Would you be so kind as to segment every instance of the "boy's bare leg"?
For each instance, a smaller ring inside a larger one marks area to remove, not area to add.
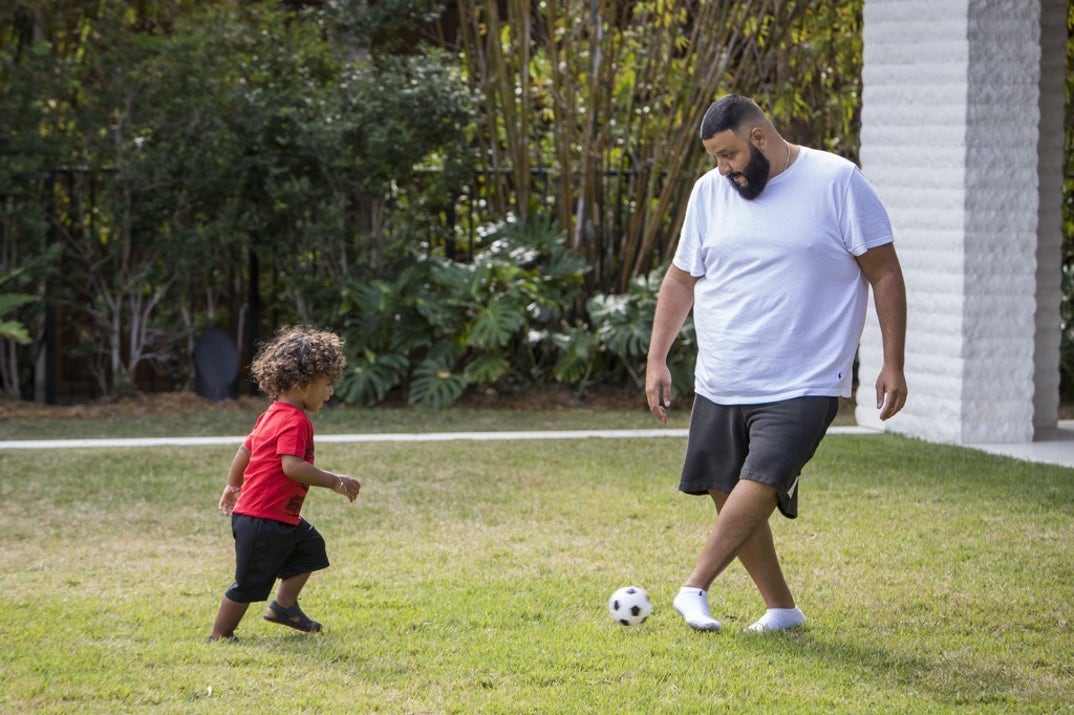
[[[269,604],[268,609],[263,617],[267,620],[293,627],[306,632],[317,632],[321,631],[321,625],[304,614],[298,606],[298,597],[309,578],[311,572],[305,572],[280,581],[275,600]]]
[[[250,603],[235,602],[224,596],[222,600],[213,627],[210,639],[215,640],[221,637],[231,636],[248,609]]]
[[[278,605],[284,608],[288,608],[297,604],[299,595],[311,575],[310,571],[305,573],[296,575],[280,581],[275,600]]]

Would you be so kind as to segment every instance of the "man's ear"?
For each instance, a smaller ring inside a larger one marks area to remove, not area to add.
[[[753,127],[750,131],[749,138],[750,136],[750,141],[757,149],[762,150],[765,148],[767,141],[766,133],[759,127]]]

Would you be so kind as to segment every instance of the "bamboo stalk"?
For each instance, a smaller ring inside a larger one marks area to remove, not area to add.
[[[462,40],[476,86],[484,90],[483,145],[492,169],[509,174],[513,187],[491,187],[500,207],[514,206],[521,213],[529,206],[531,166],[549,163],[559,220],[574,247],[592,265],[591,284],[606,289],[625,290],[630,280],[671,257],[692,181],[708,167],[698,149],[695,127],[708,103],[728,90],[751,95],[770,105],[786,91],[780,83],[793,30],[820,0],[698,0],[683,4],[664,1],[568,0],[533,5],[527,0],[507,0],[499,16],[496,0],[459,0],[464,17],[482,17],[468,24]],[[530,70],[535,60],[548,70],[547,87],[535,92]],[[544,124],[533,119],[545,112],[552,120]],[[534,21],[541,23],[541,37],[535,37]]]

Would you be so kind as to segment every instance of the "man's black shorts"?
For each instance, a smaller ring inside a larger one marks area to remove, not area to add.
[[[715,491],[728,495],[741,478],[773,486],[779,495],[778,508],[788,519],[797,517],[798,478],[804,465],[811,459],[838,410],[838,397],[801,397],[778,402],[748,405],[719,405],[697,394],[692,411],[687,446],[679,489],[684,493],[698,495]]]
[[[224,595],[232,601],[244,603],[267,600],[276,580],[327,568],[329,563],[323,538],[311,524],[304,519],[294,526],[278,521],[239,514],[232,514],[232,527],[235,544],[236,561],[235,582]]]

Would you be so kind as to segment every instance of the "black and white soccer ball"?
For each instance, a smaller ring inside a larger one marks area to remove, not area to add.
[[[623,625],[628,626],[642,624],[652,612],[653,608],[651,599],[644,589],[634,586],[626,586],[615,591],[611,596],[608,603],[609,612],[614,619]]]

